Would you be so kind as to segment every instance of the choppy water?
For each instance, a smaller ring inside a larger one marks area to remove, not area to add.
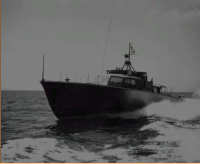
[[[200,162],[200,100],[197,93],[193,98],[187,99],[183,102],[176,104],[167,101],[151,104],[139,112],[131,112],[118,115],[119,118],[106,119],[100,118],[70,118],[64,121],[58,121],[52,112],[49,106],[44,92],[40,91],[2,91],[1,104],[2,102],[2,133],[1,156],[2,162],[92,162],[157,162]],[[146,113],[147,117],[138,117],[141,111]]]

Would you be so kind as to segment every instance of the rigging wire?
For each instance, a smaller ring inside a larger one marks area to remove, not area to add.
[[[103,71],[104,62],[105,56],[107,45],[108,38],[111,24],[112,19],[111,17],[109,24],[108,32],[106,42],[104,53],[103,61],[101,75]]]

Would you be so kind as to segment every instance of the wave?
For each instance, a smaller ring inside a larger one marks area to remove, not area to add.
[[[193,93],[192,97],[198,99],[200,99],[200,88],[197,88],[195,92]]]
[[[34,163],[39,162],[41,163],[45,162],[64,163],[64,162],[77,163],[88,162],[86,163],[92,162],[99,163],[116,162],[117,158],[117,155],[120,155],[125,158],[125,157],[129,155],[123,154],[127,151],[125,149],[121,149],[119,148],[115,149],[96,152],[92,152],[87,150],[82,146],[81,147],[80,145],[78,150],[73,149],[69,147],[69,143],[66,144],[66,141],[59,140],[51,138],[40,138],[36,139],[27,138],[23,139],[13,140],[7,141],[7,144],[3,145],[1,157],[3,163],[7,162],[24,163],[22,162],[29,163]],[[105,145],[105,149],[106,147],[108,145]]]
[[[160,101],[162,102],[153,103],[147,106],[146,107],[136,111],[125,112],[118,114],[111,114],[107,116],[112,117],[114,118],[117,117],[125,119],[135,119],[147,116],[158,116],[176,119],[179,120],[200,120],[200,100],[196,99],[186,99],[182,102],[174,103],[168,100]]]
[[[38,162],[53,162],[57,163],[72,162],[72,163],[77,162],[88,162],[97,158],[94,153],[90,152],[88,152],[82,148],[83,149],[78,151],[70,148],[61,141],[56,140],[58,139],[48,138],[38,138],[36,139],[27,138],[23,139],[13,140],[7,141],[7,144],[3,145],[1,158],[2,158],[2,162],[25,162],[29,162],[33,163]],[[90,158],[91,156],[92,154],[92,158]]]
[[[176,119],[179,120],[200,120],[200,89],[197,89],[196,91],[191,98],[184,99],[184,101],[175,103],[168,100],[164,100],[160,102],[152,103],[142,109],[136,111],[128,112],[122,112],[124,113],[109,115],[112,117],[118,117],[126,119],[136,119],[140,117],[146,116],[150,116],[155,115],[153,116],[158,116]]]
[[[157,121],[157,122],[152,123],[140,129],[142,131],[149,130],[156,131],[159,135],[156,137],[148,140],[149,144],[145,145],[142,146],[142,148],[156,151],[157,155],[152,157],[155,161],[159,159],[164,159],[165,162],[200,162],[199,152],[200,150],[200,144],[199,140],[200,136],[200,130],[195,129],[188,129],[177,127],[161,121]]]
[[[185,99],[185,101],[177,103],[173,103],[169,101],[166,100],[158,103],[155,103],[151,104],[145,108],[147,115],[147,116],[154,115],[160,116],[177,119],[180,120],[189,120],[198,119],[200,115],[200,107],[199,109],[200,104],[200,100],[194,99]]]
[[[200,131],[198,130],[180,128],[161,121],[157,121],[144,126],[139,130],[140,134],[147,132],[146,134],[149,134],[155,131],[157,135],[156,136],[148,137],[148,139],[139,141],[135,138],[132,142],[128,142],[127,138],[123,138],[126,136],[118,136],[118,140],[119,140],[126,144],[126,146],[113,146],[113,144],[104,144],[104,148],[99,151],[89,151],[86,146],[84,146],[77,142],[72,142],[68,140],[61,140],[50,138],[36,138],[38,139],[27,138],[7,141],[7,144],[3,145],[1,153],[2,162],[29,163],[27,162],[36,163],[44,163],[48,162],[61,163],[67,162],[74,163],[90,162],[95,163],[106,163],[110,162],[113,163],[118,162],[120,163],[125,162],[136,163],[162,162],[166,163],[171,162],[200,162],[199,152],[200,150],[200,145],[199,141],[200,135]],[[135,144],[136,141],[139,144]],[[97,150],[99,148],[95,146]]]

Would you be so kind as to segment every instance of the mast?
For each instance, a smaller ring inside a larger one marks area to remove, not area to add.
[[[129,53],[124,55],[125,57],[125,61],[124,66],[120,69],[124,70],[123,69],[126,65],[126,70],[129,71],[131,71],[136,72],[131,63],[130,59],[130,55],[133,55],[133,52],[135,55],[135,50],[133,48],[131,43],[129,41]]]
[[[125,74],[130,76],[136,73],[137,73],[135,69],[133,67],[130,60],[130,56],[132,55],[136,55],[135,52],[135,50],[134,50],[132,45],[129,41],[129,49],[128,54],[124,54],[123,56],[125,57],[125,61],[123,67],[122,67],[118,69],[118,67],[114,70],[107,70],[107,74],[113,73],[116,74]],[[124,68],[124,67],[126,67],[125,71]]]

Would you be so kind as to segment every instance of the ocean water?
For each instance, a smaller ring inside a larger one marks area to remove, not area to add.
[[[59,121],[53,114],[49,106],[44,91],[1,91],[1,103],[2,107],[1,116],[1,158],[2,162],[53,162],[71,162],[75,163],[90,162],[96,163],[119,162],[131,163],[138,162],[200,162],[200,90],[193,94],[187,94],[185,101],[178,103],[172,103],[168,101],[163,101],[158,103],[154,103],[137,112],[122,113],[117,115],[112,115],[111,118],[69,118],[64,121]],[[147,116],[140,117],[141,112]]]

